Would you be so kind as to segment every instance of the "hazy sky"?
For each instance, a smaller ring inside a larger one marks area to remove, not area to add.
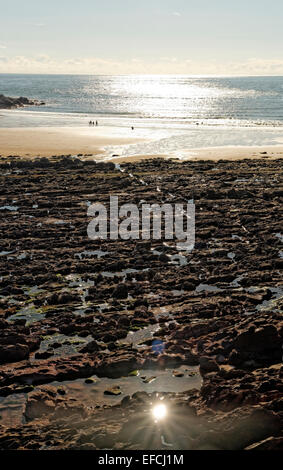
[[[100,74],[141,73],[168,73],[249,75],[283,75],[283,0],[96,0],[8,0],[0,0],[0,72],[55,73],[96,73]]]

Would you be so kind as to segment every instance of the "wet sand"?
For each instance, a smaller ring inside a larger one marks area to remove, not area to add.
[[[192,149],[184,151],[180,154],[170,155],[161,154],[155,155],[130,155],[111,159],[111,161],[118,163],[137,162],[152,158],[175,158],[182,161],[190,161],[213,160],[213,161],[226,160],[233,161],[247,159],[275,159],[282,158],[283,154],[283,146],[273,146],[261,146],[257,147],[253,146],[235,146],[211,147]]]
[[[68,155],[87,154],[96,155],[103,154],[104,147],[110,145],[125,145],[139,142],[143,140],[136,133],[133,137],[128,130],[118,133],[111,129],[111,133],[104,129],[94,127],[79,128],[52,127],[39,128],[10,128],[0,129],[0,155],[4,156],[17,155],[28,157],[42,156],[47,157],[58,155]]]
[[[113,154],[119,155],[119,146],[134,144],[140,142],[146,142],[150,140],[143,129],[135,129],[133,133],[131,129],[124,128],[102,127],[51,127],[39,128],[6,128],[0,129],[0,156],[20,156],[33,158],[39,156],[45,157],[67,155],[75,155],[94,156],[102,160],[110,158],[105,156],[105,146],[117,146],[117,151],[113,150]],[[272,146],[233,146],[187,149],[177,151],[173,154],[143,155],[131,155],[116,157],[112,160],[117,163],[126,162],[136,162],[151,158],[177,158],[183,160],[213,160],[217,161],[222,159],[234,161],[249,158],[264,158],[268,159],[281,158],[283,154],[283,145],[274,145]]]

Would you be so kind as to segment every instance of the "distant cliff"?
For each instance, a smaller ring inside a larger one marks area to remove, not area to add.
[[[25,97],[14,98],[3,96],[5,95],[0,94],[0,109],[7,109],[20,108],[26,106],[41,106],[45,104],[46,103],[36,100],[31,100]]]

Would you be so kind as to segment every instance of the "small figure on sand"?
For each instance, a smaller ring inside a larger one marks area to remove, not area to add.
[[[95,124],[97,128],[98,125],[98,121],[96,119],[96,123]]]
[[[134,128],[134,127],[132,126],[131,128],[133,132]]]
[[[93,125],[92,124],[92,121],[89,121],[89,126]]]

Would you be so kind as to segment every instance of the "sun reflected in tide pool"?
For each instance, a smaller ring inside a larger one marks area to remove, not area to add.
[[[152,414],[155,420],[158,421],[163,420],[167,415],[167,408],[165,404],[158,404],[154,406],[152,410]]]

